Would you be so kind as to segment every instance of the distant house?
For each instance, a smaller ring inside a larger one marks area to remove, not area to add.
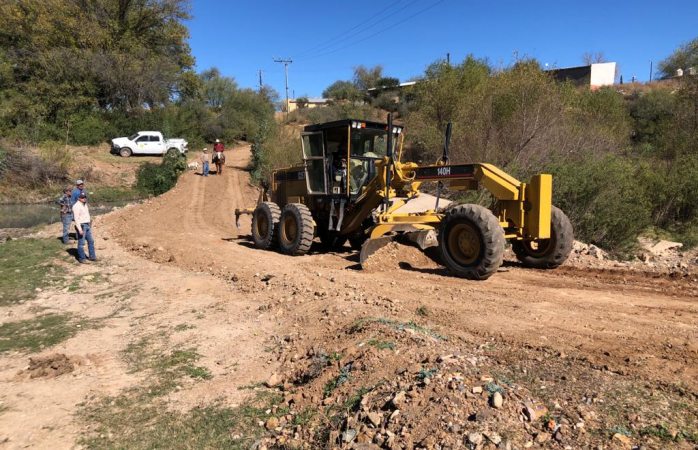
[[[294,99],[288,99],[287,111],[291,112],[301,107],[306,108],[313,108],[326,105],[328,103],[328,99],[320,98],[298,98]]]
[[[591,89],[597,89],[604,86],[611,86],[615,84],[616,66],[616,62],[608,62],[606,63],[599,63],[583,66],[565,68],[548,70],[547,72],[551,74],[557,81],[568,81],[579,86],[587,86]]]

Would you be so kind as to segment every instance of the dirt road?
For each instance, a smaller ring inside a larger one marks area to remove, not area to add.
[[[414,249],[398,247],[383,255],[370,270],[359,270],[357,254],[349,250],[292,257],[254,248],[249,240],[250,220],[243,216],[240,231],[234,225],[233,209],[253,206],[259,193],[248,183],[249,146],[229,150],[224,174],[205,177],[187,171],[173,190],[157,198],[110,213],[96,220],[99,264],[69,268],[72,284],[44,290],[35,300],[6,308],[3,324],[54,311],[81,316],[85,327],[63,342],[40,351],[41,356],[63,353],[76,364],[73,373],[47,379],[27,375],[27,354],[16,351],[0,359],[0,447],[72,448],[76,441],[91,448],[216,447],[226,445],[293,448],[346,447],[362,444],[394,449],[477,448],[631,448],[631,444],[655,448],[692,448],[698,441],[698,283],[692,275],[679,277],[634,271],[608,264],[599,268],[570,264],[553,271],[526,270],[509,260],[489,281],[477,282],[454,278]],[[257,410],[247,430],[233,410],[224,410],[225,418],[202,419],[201,412],[237,407],[265,381],[278,403],[258,410],[245,408],[241,417]],[[181,428],[192,435],[171,435]]]
[[[486,282],[474,282],[450,277],[444,270],[428,265],[369,273],[357,270],[357,259],[354,253],[311,254],[303,257],[292,257],[252,248],[248,238],[250,221],[243,217],[240,230],[235,230],[232,213],[235,208],[253,206],[258,193],[248,182],[249,148],[239,147],[230,152],[228,166],[221,176],[202,177],[192,173],[186,174],[174,190],[144,206],[110,218],[111,228],[124,246],[141,252],[156,260],[188,269],[211,272],[227,279],[234,274],[240,279],[269,274],[291,280],[297,285],[332,291],[346,290],[341,285],[359,286],[368,295],[384,295],[396,300],[405,312],[424,306],[435,312],[429,319],[438,328],[484,336],[496,336],[503,341],[547,347],[559,352],[583,355],[593,364],[621,371],[641,372],[644,378],[671,383],[681,379],[694,391],[698,391],[698,284],[691,279],[677,280],[623,271],[598,271],[568,267],[555,271],[537,271],[520,268],[512,262]],[[272,289],[268,295],[285,295],[284,289]]]

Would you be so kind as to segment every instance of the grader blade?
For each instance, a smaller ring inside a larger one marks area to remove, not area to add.
[[[377,238],[369,239],[365,241],[361,248],[360,257],[360,263],[363,267],[365,261],[378,250],[384,247],[394,240],[394,236],[382,236]]]

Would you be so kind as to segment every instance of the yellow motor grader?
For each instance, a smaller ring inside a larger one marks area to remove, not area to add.
[[[439,260],[455,275],[470,279],[485,280],[502,265],[506,240],[510,241],[517,257],[525,266],[546,269],[555,268],[566,260],[572,248],[573,232],[570,221],[562,211],[552,205],[552,176],[548,174],[534,175],[528,183],[523,183],[493,165],[484,163],[449,164],[450,123],[447,128],[442,157],[433,165],[420,166],[414,162],[401,162],[404,136],[402,127],[394,125],[389,115],[388,124],[350,119],[306,126],[301,136],[303,165],[274,171],[255,208],[235,210],[237,226],[241,214],[252,214],[252,238],[256,247],[263,249],[275,248],[288,255],[302,255],[309,251],[315,238],[319,237],[322,248],[329,249],[344,246],[348,240],[354,250],[360,250],[361,264],[374,252],[394,239],[410,241],[423,249],[437,246]],[[441,197],[446,187],[450,192],[487,189],[496,201],[493,210],[474,204],[455,204]],[[420,192],[420,186],[426,182],[435,182],[435,195]]]

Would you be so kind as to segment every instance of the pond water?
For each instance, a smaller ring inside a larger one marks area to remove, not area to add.
[[[56,204],[19,204],[15,205],[0,205],[0,228],[30,228],[36,226],[60,222],[59,206]],[[92,204],[89,205],[90,215],[100,215],[111,211],[117,207],[123,206],[130,202],[110,202],[112,203]]]

